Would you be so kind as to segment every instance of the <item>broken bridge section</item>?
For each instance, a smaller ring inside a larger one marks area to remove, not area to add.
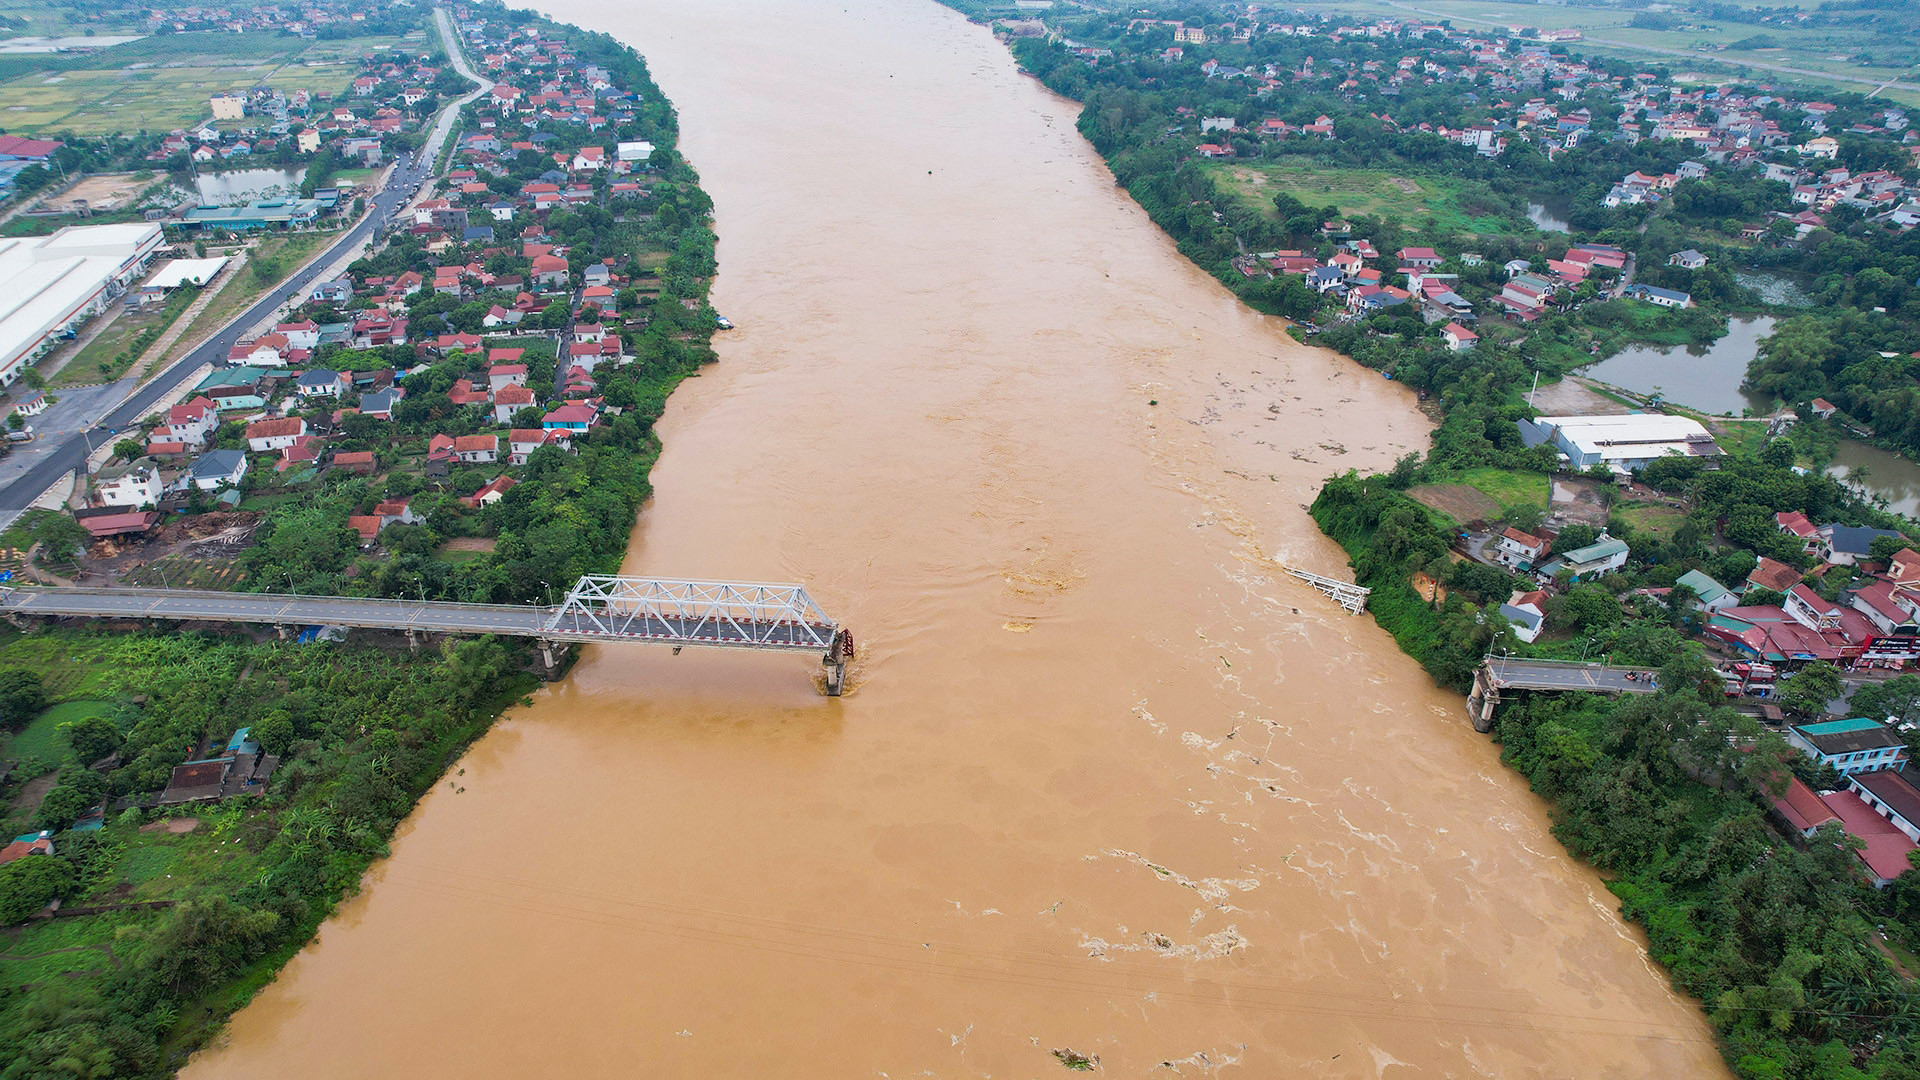
[[[422,632],[507,635],[537,639],[549,671],[555,669],[553,646],[564,643],[667,644],[677,652],[687,646],[818,653],[826,670],[826,693],[839,696],[854,649],[850,633],[827,615],[800,585],[723,582],[593,575],[579,579],[560,605],[544,607],[184,589],[0,588],[0,613],[17,622],[28,616],[159,619],[265,623],[277,627],[285,637],[289,626],[330,625],[404,631],[416,646]]]

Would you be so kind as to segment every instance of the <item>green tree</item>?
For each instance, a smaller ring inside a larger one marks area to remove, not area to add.
[[[17,731],[32,721],[47,706],[47,696],[39,673],[26,669],[0,669],[0,728],[10,731]]]
[[[102,716],[90,716],[77,721],[61,724],[60,727],[79,762],[89,764],[109,756],[121,744],[121,734],[110,720]]]
[[[130,461],[141,456],[144,452],[144,445],[134,439],[123,439],[117,441],[113,447],[113,453],[116,458],[125,461]]]
[[[1878,719],[1891,719],[1898,723],[1920,722],[1920,675],[1904,674],[1883,682],[1864,685],[1855,691],[1849,700],[1849,711],[1858,715]]]
[[[1782,706],[1792,710],[1804,717],[1816,717],[1825,714],[1829,702],[1841,696],[1844,689],[1840,671],[1829,662],[1819,661],[1807,665],[1800,672],[1782,681],[1779,688],[1778,699]]]
[[[72,865],[60,857],[28,856],[0,866],[0,925],[11,925],[23,921],[65,893],[72,886],[75,874]]]
[[[1582,633],[1611,627],[1621,621],[1623,614],[1619,604],[1612,595],[1599,585],[1590,583],[1573,586],[1559,602],[1560,616]]]

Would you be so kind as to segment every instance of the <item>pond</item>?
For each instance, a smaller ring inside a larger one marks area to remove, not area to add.
[[[1920,518],[1920,464],[1904,456],[1853,440],[1841,440],[1826,473],[1874,497],[1886,499],[1887,510],[1912,518]]]
[[[1564,207],[1551,207],[1547,204],[1530,202],[1527,205],[1527,215],[1543,232],[1571,233],[1571,223],[1558,215],[1565,212]]]
[[[200,175],[196,178],[198,195],[203,205],[230,205],[277,197],[297,196],[306,175],[306,168],[294,170],[262,168]]]
[[[1737,270],[1733,275],[1736,282],[1743,287],[1754,289],[1766,303],[1783,306],[1798,307],[1811,307],[1814,301],[1801,279],[1803,275],[1788,276],[1777,272]]]
[[[1718,414],[1741,415],[1746,408],[1762,415],[1772,410],[1772,401],[1764,395],[1747,392],[1740,387],[1760,342],[1771,332],[1776,320],[1769,316],[1744,316],[1731,319],[1728,333],[1699,353],[1686,346],[1633,346],[1581,371],[1588,377],[1643,394],[1659,393],[1669,402]]]

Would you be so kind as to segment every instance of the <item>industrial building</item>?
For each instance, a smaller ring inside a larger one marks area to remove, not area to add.
[[[61,339],[71,338],[88,318],[103,310],[139,276],[162,241],[162,228],[155,223],[68,227],[48,237],[0,238],[0,386],[16,381],[27,366]]]
[[[183,224],[189,228],[219,228],[238,230],[274,227],[291,227],[311,225],[327,207],[320,199],[273,199],[236,207],[200,206],[185,213]]]
[[[1545,417],[1517,422],[1525,445],[1531,447],[1550,442],[1576,470],[1602,463],[1617,473],[1629,472],[1667,455],[1716,458],[1723,453],[1709,432],[1698,422],[1685,416],[1637,414]]]

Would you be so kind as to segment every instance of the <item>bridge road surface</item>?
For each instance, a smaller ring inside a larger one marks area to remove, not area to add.
[[[205,590],[71,588],[23,588],[0,591],[0,612],[25,615],[247,622],[278,625],[336,625],[376,629],[517,636],[569,642],[620,642],[821,652],[834,637],[833,625],[787,622],[735,622],[727,620],[673,617],[641,619],[620,631],[601,630],[589,617],[556,607],[472,604],[384,599],[237,593]]]
[[[267,293],[212,338],[172,364],[99,419],[90,430],[73,432],[52,452],[41,452],[37,464],[0,490],[0,528],[6,527],[61,476],[80,467],[93,450],[115,438],[117,433],[151,411],[203,363],[224,366],[229,350],[242,329],[258,322],[307,287],[334,262],[369,239],[403,207],[429,175],[455,115],[463,103],[482,92],[487,84],[471,74],[455,38],[448,36],[449,56],[461,57],[453,66],[479,83],[481,88],[449,103],[431,137],[418,154],[401,154],[366,217],[293,278]],[[451,26],[441,14],[442,33],[451,34]]]
[[[1625,677],[1629,672],[1646,677],[1652,673],[1642,668],[1535,663],[1525,661],[1491,659],[1486,663],[1499,688],[1618,693],[1652,693],[1658,688],[1650,681],[1630,680]]]

